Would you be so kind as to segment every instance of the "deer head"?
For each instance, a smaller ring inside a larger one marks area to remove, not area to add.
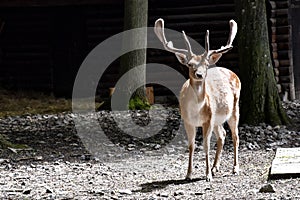
[[[219,49],[215,50],[210,50],[209,37],[209,32],[207,29],[205,40],[205,52],[200,55],[195,55],[192,50],[190,43],[184,31],[182,30],[184,42],[185,40],[186,49],[179,49],[174,47],[172,41],[167,41],[164,31],[164,20],[160,18],[160,19],[156,20],[154,30],[155,33],[159,39],[163,44],[165,49],[170,52],[175,53],[178,60],[181,64],[186,65],[189,69],[189,75],[191,80],[198,81],[202,81],[205,79],[207,70],[210,66],[214,64],[221,58],[222,54],[228,51],[233,48],[232,43],[236,35],[237,31],[237,23],[233,20],[229,20],[230,28],[229,38],[226,45],[227,46],[223,46]]]

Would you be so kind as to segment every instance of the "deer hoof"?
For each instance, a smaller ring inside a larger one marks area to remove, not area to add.
[[[219,173],[219,167],[218,166],[214,166],[211,171],[212,171],[212,176],[215,176],[218,171]]]
[[[238,175],[239,175],[239,166],[234,166],[233,169],[233,174]]]
[[[212,174],[210,172],[207,176],[206,174],[206,181],[208,182],[212,181]]]
[[[189,181],[192,180],[192,174],[190,173],[188,173],[185,178],[185,180]]]

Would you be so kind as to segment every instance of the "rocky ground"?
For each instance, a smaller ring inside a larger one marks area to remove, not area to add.
[[[197,146],[195,157],[194,179],[190,181],[184,181],[188,160],[186,141],[178,110],[169,108],[163,109],[156,109],[150,112],[150,117],[144,111],[128,112],[111,112],[102,111],[97,113],[81,114],[65,113],[54,115],[40,115],[4,118],[0,120],[0,133],[5,135],[11,142],[29,145],[28,148],[22,149],[11,148],[0,151],[0,199],[300,199],[300,178],[295,178],[275,180],[268,180],[269,169],[277,147],[300,147],[300,101],[284,103],[288,114],[293,120],[293,125],[288,127],[282,126],[273,127],[265,124],[254,126],[243,125],[239,126],[240,136],[240,163],[241,173],[237,176],[231,174],[233,159],[231,136],[227,135],[222,161],[221,172],[216,175],[212,182],[205,182],[205,163],[201,137],[197,137]],[[214,138],[210,147],[212,148],[211,160],[214,153]],[[130,123],[126,119],[134,119]]]

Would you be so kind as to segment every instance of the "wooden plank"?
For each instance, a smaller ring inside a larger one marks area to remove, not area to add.
[[[289,6],[289,1],[287,0],[285,1],[276,1],[276,7],[279,8],[288,8]]]
[[[276,154],[274,160],[273,160],[269,178],[272,179],[283,178],[296,177],[300,177],[300,149],[299,147],[297,148],[279,148],[276,150]]]
[[[291,65],[291,61],[289,60],[279,60],[280,66],[290,66]]]
[[[276,84],[279,94],[280,92],[281,94],[282,90],[281,84]]]
[[[231,12],[233,7],[234,9],[234,4],[230,3],[224,4],[224,2],[217,5],[216,4],[212,5],[209,4],[204,2],[199,1],[198,0],[197,5],[192,5],[187,2],[183,4],[185,5],[175,6],[174,7],[173,2],[168,4],[163,1],[158,4],[158,3],[154,1],[153,3],[149,3],[149,12],[153,15],[160,15],[165,13],[168,14],[176,14],[180,13],[184,14],[193,13],[205,13],[203,12],[209,13],[229,11],[231,10]]]
[[[279,69],[279,73],[284,76],[291,76],[291,66],[282,66],[277,69]]]
[[[279,78],[280,82],[283,83],[291,83],[291,81],[292,77],[290,76],[285,76],[281,75]]]
[[[277,78],[278,77],[280,73],[279,74],[279,69],[275,67],[274,68],[274,74]]]
[[[274,67],[277,68],[280,66],[278,59],[274,59]]]

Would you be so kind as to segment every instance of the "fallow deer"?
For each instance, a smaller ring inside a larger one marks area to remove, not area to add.
[[[192,51],[190,43],[184,31],[183,36],[187,49],[179,49],[174,47],[172,41],[167,41],[164,32],[164,19],[158,19],[155,23],[154,31],[159,39],[163,44],[165,49],[175,54],[180,63],[187,66],[189,70],[189,78],[184,84],[180,93],[180,112],[183,119],[188,140],[189,156],[188,168],[187,172],[186,179],[192,179],[193,158],[195,143],[196,127],[202,127],[203,137],[203,143],[206,160],[206,180],[211,181],[214,174],[219,171],[220,163],[220,159],[226,134],[223,124],[227,121],[232,134],[234,149],[234,160],[233,173],[238,174],[239,170],[238,157],[239,138],[238,133],[239,109],[239,101],[241,85],[239,78],[235,73],[225,68],[219,67],[212,67],[220,58],[223,54],[233,48],[232,44],[237,32],[237,23],[233,20],[229,20],[230,28],[229,38],[226,45],[216,50],[210,50],[209,37],[209,32],[207,29],[205,40],[205,52],[200,55],[195,55]],[[210,146],[210,139],[213,131],[217,139],[217,148],[213,166],[211,167],[209,156]]]

